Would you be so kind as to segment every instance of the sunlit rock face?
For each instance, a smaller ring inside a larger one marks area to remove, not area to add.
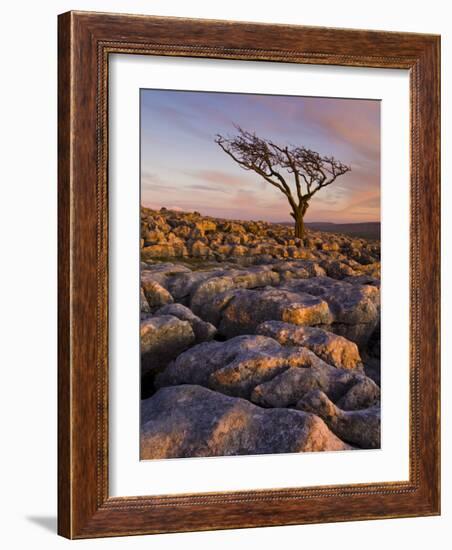
[[[295,239],[291,226],[254,221],[225,220],[163,209],[159,211],[141,208],[141,366],[142,422],[141,451],[143,459],[371,448],[380,446],[380,241],[309,230],[305,239]]]
[[[258,326],[256,332],[273,338],[283,345],[292,345],[303,346],[308,348],[325,361],[333,366],[340,368],[351,369],[361,366],[362,362],[357,345],[343,337],[317,327],[302,326],[276,321],[266,321]]]
[[[324,422],[316,415],[290,409],[265,409],[258,407],[243,399],[226,396],[196,385],[184,385],[160,389],[155,395],[142,402],[141,408],[142,422],[140,453],[140,459],[200,457],[277,453],[344,450],[351,448],[331,432]]]

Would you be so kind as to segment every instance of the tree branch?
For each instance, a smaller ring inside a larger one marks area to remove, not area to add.
[[[323,188],[331,184],[340,176],[350,171],[351,167],[346,165],[332,157],[322,156],[318,153],[302,146],[280,146],[271,141],[260,138],[254,133],[244,130],[240,126],[235,125],[238,133],[235,137],[226,138],[218,134],[214,140],[228,156],[235,161],[242,169],[254,171],[266,181],[282,192],[287,198],[294,213],[299,212],[302,207],[306,210],[306,206],[313,195]],[[294,197],[287,178],[280,171],[285,171],[292,176],[295,186],[297,202]],[[301,180],[306,184],[306,193],[303,193]]]

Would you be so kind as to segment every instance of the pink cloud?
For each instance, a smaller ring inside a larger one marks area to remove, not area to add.
[[[244,186],[248,183],[245,178],[226,172],[218,170],[201,169],[188,172],[191,177],[202,180],[206,182],[223,185]]]

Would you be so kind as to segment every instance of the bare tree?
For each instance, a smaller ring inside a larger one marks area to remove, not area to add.
[[[266,181],[281,191],[286,197],[291,208],[291,214],[295,222],[295,237],[304,238],[305,234],[304,217],[314,194],[331,184],[340,176],[350,171],[351,167],[346,165],[332,157],[323,156],[316,152],[301,146],[280,146],[269,140],[260,138],[253,133],[236,126],[238,132],[236,136],[227,138],[219,134],[215,137],[215,141],[242,169],[254,171]]]

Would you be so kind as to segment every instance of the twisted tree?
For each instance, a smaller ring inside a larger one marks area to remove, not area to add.
[[[290,214],[294,218],[295,226],[295,237],[304,238],[305,234],[304,217],[309,206],[311,198],[319,191],[331,184],[340,176],[350,171],[351,167],[344,164],[333,157],[323,156],[316,152],[301,146],[280,146],[271,141],[259,137],[254,133],[244,130],[240,127],[236,126],[238,133],[232,137],[227,137],[217,134],[215,141],[222,149],[228,155],[243,169],[254,171],[270,184],[275,187],[285,195],[291,208]]]

